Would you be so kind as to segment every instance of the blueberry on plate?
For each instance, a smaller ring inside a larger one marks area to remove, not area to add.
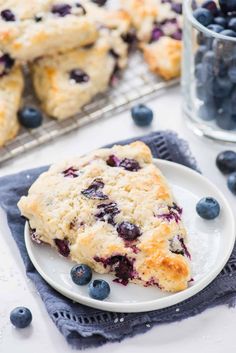
[[[211,220],[214,219],[219,216],[220,211],[220,207],[218,201],[211,197],[205,197],[198,201],[198,202],[196,206],[196,210],[199,216],[207,220]]]
[[[43,116],[41,112],[41,111],[36,108],[32,107],[23,107],[18,113],[18,118],[21,125],[27,128],[36,128],[40,126],[42,124]]]
[[[202,8],[197,8],[197,9],[193,11],[193,15],[196,20],[204,26],[206,26],[210,25],[213,21],[214,16],[213,15],[208,9]]]
[[[236,83],[236,66],[235,64],[231,66],[230,66],[228,70],[228,76],[230,80],[232,83]]]
[[[110,293],[110,287],[108,283],[104,280],[100,279],[96,279],[89,284],[89,294],[93,299],[102,300],[106,299]]]
[[[227,185],[230,191],[235,195],[236,195],[236,172],[233,173],[228,176],[227,183]]]
[[[11,311],[10,316],[10,320],[13,325],[17,328],[23,329],[30,325],[30,324],[32,320],[32,316],[31,312],[28,308],[24,307],[17,307]]]
[[[90,267],[88,265],[84,264],[81,264],[73,266],[70,273],[72,281],[76,284],[79,285],[85,285],[89,283],[91,281],[92,277],[92,271]]]
[[[139,104],[131,108],[131,114],[134,121],[138,126],[146,126],[150,125],[153,119],[153,114],[152,110],[145,105],[143,104]]]
[[[236,172],[236,152],[229,150],[225,150],[227,151],[223,151],[218,154],[216,160],[216,164],[219,170],[224,174],[229,174],[233,172]]]

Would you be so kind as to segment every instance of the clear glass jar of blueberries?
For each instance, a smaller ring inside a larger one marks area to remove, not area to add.
[[[236,0],[220,0],[216,2],[209,0],[204,1],[188,0],[184,0],[184,42],[183,65],[182,82],[184,110],[189,125],[196,133],[202,136],[206,136],[212,139],[228,142],[236,142]]]

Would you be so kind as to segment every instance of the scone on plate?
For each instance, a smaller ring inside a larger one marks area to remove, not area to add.
[[[131,282],[147,286],[156,286],[166,291],[174,292],[186,289],[190,278],[190,255],[187,248],[187,235],[182,220],[182,209],[176,203],[166,180],[160,171],[153,163],[151,153],[148,147],[143,142],[136,142],[126,146],[115,146],[110,149],[100,149],[85,156],[71,159],[53,166],[46,172],[41,175],[31,187],[27,196],[22,197],[18,204],[21,214],[29,220],[32,238],[38,243],[50,244],[62,255],[80,263],[88,264],[98,273],[114,273],[117,282],[124,284]]]
[[[6,70],[1,74],[0,81],[0,146],[5,145],[8,141],[12,139],[16,136],[19,129],[19,125],[17,116],[17,112],[20,106],[24,83],[23,74],[19,67],[13,67],[10,71]]]
[[[12,0],[0,0],[0,50],[4,53],[10,55],[13,59],[17,59],[21,61],[30,61],[46,54],[69,50],[76,47],[91,44],[97,39],[98,33],[96,23],[90,13],[99,7],[85,0],[75,1],[77,0],[66,0],[66,2],[55,0],[30,0],[26,1]]]
[[[182,33],[182,3],[177,1],[143,0],[131,0],[129,1],[123,0],[122,3],[123,8],[128,12],[131,17],[134,26],[136,30],[138,41],[139,39],[140,47],[144,52],[144,57],[151,70],[155,73],[157,73],[166,80],[174,78],[180,75],[181,55],[181,51],[182,47],[181,43]]]

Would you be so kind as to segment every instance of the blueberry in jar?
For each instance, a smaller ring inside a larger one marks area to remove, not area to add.
[[[208,220],[212,220],[219,216],[220,212],[220,206],[217,200],[212,197],[204,197],[198,202],[196,206],[196,210],[199,216],[204,219]]]
[[[202,120],[206,121],[210,121],[216,119],[217,111],[213,101],[211,102],[206,102],[200,106],[198,111],[198,115]]]
[[[222,31],[221,34],[229,37],[236,37],[236,32],[230,29],[226,29]]]
[[[219,12],[216,4],[215,1],[209,0],[207,0],[203,2],[201,6],[203,8],[205,8],[210,11],[213,15],[214,16],[216,16],[218,13]]]
[[[214,79],[213,88],[213,95],[216,97],[227,97],[232,89],[233,85],[231,81],[230,81],[228,77],[219,77]]]
[[[201,63],[202,59],[204,55],[207,51],[207,49],[206,45],[200,45],[197,50],[195,54],[195,59],[194,57],[195,63],[196,64]]]
[[[236,172],[233,173],[228,176],[227,183],[227,185],[230,191],[235,195],[236,195]]]
[[[227,151],[220,152],[217,157],[216,160],[216,164],[219,170],[224,174],[229,174],[233,172],[236,172],[236,152],[229,150],[225,150]]]
[[[204,8],[197,8],[197,9],[193,11],[193,15],[196,20],[204,26],[206,26],[210,25],[213,21],[213,14],[208,10]]]
[[[234,0],[219,0],[219,3],[221,11],[225,14],[229,12],[233,12],[236,11],[236,1]]]
[[[217,16],[219,17],[215,17],[213,20],[213,23],[218,25],[224,28],[226,28],[227,24],[227,20],[223,17],[221,16]]]
[[[211,25],[207,26],[208,29],[214,32],[219,33],[223,31],[224,29],[225,28],[217,24],[209,24]]]
[[[10,320],[13,325],[17,328],[21,329],[25,328],[29,326],[32,320],[32,314],[30,310],[28,308],[24,307],[17,307],[11,311],[10,316]]]
[[[219,112],[221,113],[217,114],[216,121],[217,126],[224,130],[232,130],[236,128],[236,122],[231,115],[230,115],[226,112]]]

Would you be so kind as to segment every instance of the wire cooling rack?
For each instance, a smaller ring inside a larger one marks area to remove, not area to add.
[[[33,148],[44,144],[58,137],[85,125],[101,119],[113,116],[115,119],[115,114],[128,109],[135,101],[144,101],[150,98],[171,86],[175,85],[180,81],[177,79],[166,82],[152,74],[143,60],[141,53],[137,52],[130,57],[128,68],[124,72],[121,79],[117,83],[114,88],[110,88],[106,93],[98,96],[91,102],[85,106],[81,112],[75,116],[69,119],[63,121],[59,121],[45,117],[42,126],[36,129],[31,130],[22,128],[18,136],[4,147],[0,149],[0,163],[6,161],[32,149]],[[28,87],[25,98],[25,103],[33,105],[37,105],[35,98],[32,94],[32,89]]]

